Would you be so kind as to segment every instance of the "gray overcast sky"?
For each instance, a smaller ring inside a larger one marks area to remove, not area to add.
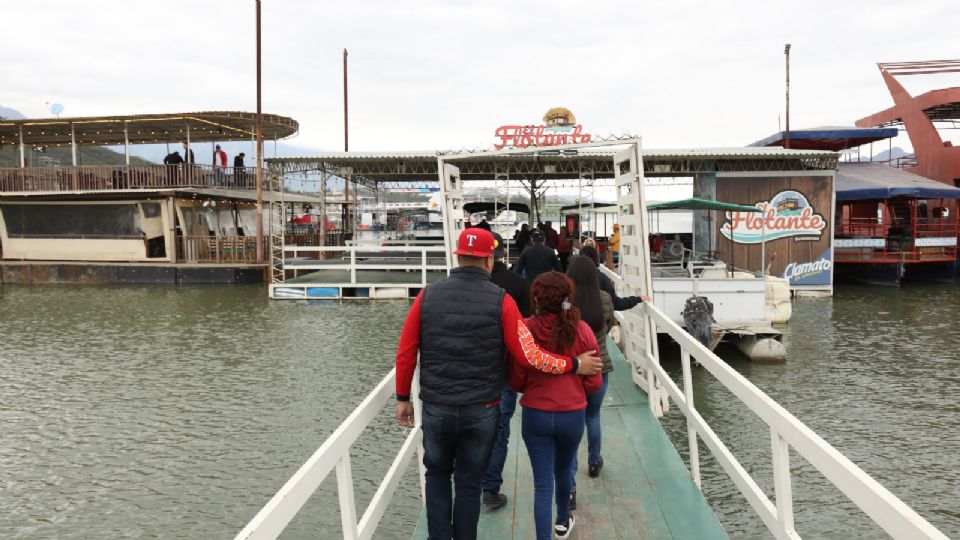
[[[956,1],[662,1],[349,1],[263,0],[263,109],[299,120],[301,134],[289,143],[314,151],[343,149],[341,49],[350,50],[351,149],[360,151],[490,147],[497,125],[539,122],[545,110],[556,105],[570,108],[589,133],[605,134],[629,131],[643,135],[646,147],[739,146],[776,132],[784,98],[784,42],[792,43],[792,126],[851,125],[856,119],[893,104],[874,63],[959,57],[951,30],[960,26]],[[66,116],[207,110],[255,110],[254,1],[246,0],[84,1],[3,1],[4,30],[0,50],[0,103],[32,117],[48,116],[45,101],[64,103]],[[950,76],[909,77],[904,83],[913,92],[957,84]]]

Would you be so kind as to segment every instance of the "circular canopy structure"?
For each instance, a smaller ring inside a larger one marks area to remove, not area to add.
[[[205,112],[62,118],[24,119],[0,119],[0,145],[13,145],[22,142],[27,145],[58,146],[70,146],[74,141],[79,145],[91,145],[104,146],[130,144],[154,144],[187,141],[188,135],[191,142],[219,142],[241,140],[247,141],[255,136],[256,114],[248,112],[225,111]],[[269,114],[262,114],[263,136],[265,140],[284,139],[295,135],[299,130],[298,122],[288,117]]]

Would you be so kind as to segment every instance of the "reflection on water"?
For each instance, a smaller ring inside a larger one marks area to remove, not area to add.
[[[731,349],[723,349],[722,355],[741,373],[950,537],[960,534],[960,405],[956,402],[960,344],[960,296],[955,286],[909,285],[901,289],[859,286],[838,287],[832,299],[795,299],[792,322],[783,331],[790,360],[782,365],[754,365]],[[704,370],[695,371],[695,404],[773,500],[770,436],[767,426],[746,410]],[[806,461],[793,452],[791,456],[797,529],[805,538],[886,536]],[[704,467],[704,491],[731,537],[769,537],[764,526],[715,461],[708,457]],[[674,412],[664,421],[677,448],[686,459],[686,428],[681,414]],[[676,379],[681,381],[678,361],[667,366]],[[701,460],[708,453],[701,444]]]
[[[270,302],[261,287],[7,287],[0,288],[2,347],[0,351],[0,530],[4,538],[110,538],[134,536],[230,538],[240,529],[389,370],[407,302],[345,303]],[[833,299],[797,299],[793,320],[784,331],[790,359],[785,365],[754,365],[729,350],[723,351],[732,365],[947,534],[960,536],[960,416],[957,401],[960,296],[953,286],[913,286],[897,289],[850,287],[838,289]],[[696,405],[772,497],[769,431],[702,370],[695,372]],[[881,537],[879,531],[795,453],[792,458],[798,529],[806,537]],[[404,436],[387,409],[355,446],[352,461],[359,509],[366,506]],[[704,490],[732,538],[770,537],[726,476],[701,445]],[[287,538],[337,537],[341,523],[332,475],[288,528]],[[408,538],[420,507],[414,468],[410,468],[377,538]],[[685,424],[675,410],[663,420],[682,454],[686,452]],[[679,380],[678,363],[665,362]]]
[[[3,537],[112,538],[147,535],[230,539],[323,441],[392,366],[393,353],[406,302],[334,305],[268,301],[261,287],[53,287],[1,287],[0,329],[4,339],[0,355],[3,435],[0,450],[0,528]],[[359,505],[365,505],[404,435],[385,418],[359,442],[353,463]],[[328,480],[291,527],[289,537],[319,537],[340,529],[335,483]],[[420,502],[401,497],[387,519],[394,522],[414,519]]]

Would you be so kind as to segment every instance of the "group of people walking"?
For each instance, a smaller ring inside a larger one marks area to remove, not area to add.
[[[411,428],[414,422],[409,390],[419,357],[428,535],[432,539],[476,539],[481,504],[493,511],[509,503],[500,489],[510,433],[510,421],[520,394],[521,436],[527,448],[534,479],[534,518],[538,539],[567,538],[575,525],[577,452],[585,430],[588,438],[588,476],[597,477],[603,469],[600,413],[612,363],[606,349],[607,334],[615,322],[614,309],[630,309],[643,299],[639,297],[617,298],[611,282],[599,271],[596,250],[590,245],[571,257],[565,274],[555,251],[546,245],[547,235],[539,229],[530,232],[531,245],[522,251],[518,265],[526,274],[525,278],[507,268],[502,237],[483,228],[469,228],[460,235],[457,247],[458,266],[447,279],[428,285],[415,300],[404,323],[397,354],[397,422]]]

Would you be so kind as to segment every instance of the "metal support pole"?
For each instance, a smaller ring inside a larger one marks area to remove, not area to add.
[[[788,42],[785,46],[784,53],[786,57],[786,125],[785,148],[790,149],[790,50],[791,46]]]
[[[75,135],[75,127],[73,123],[70,124],[71,132],[71,154],[72,161],[71,163],[73,167],[77,166],[77,149]]]
[[[256,259],[257,263],[263,263],[263,158],[262,154],[263,140],[262,136],[261,61],[261,0],[256,0],[256,121],[256,157],[257,161],[256,170]]]
[[[125,164],[128,168],[130,164],[129,145],[129,141],[128,122],[126,119],[124,122],[124,147]]]
[[[21,124],[19,127],[19,157],[20,169],[25,168],[25,151],[24,138],[23,127]]]

